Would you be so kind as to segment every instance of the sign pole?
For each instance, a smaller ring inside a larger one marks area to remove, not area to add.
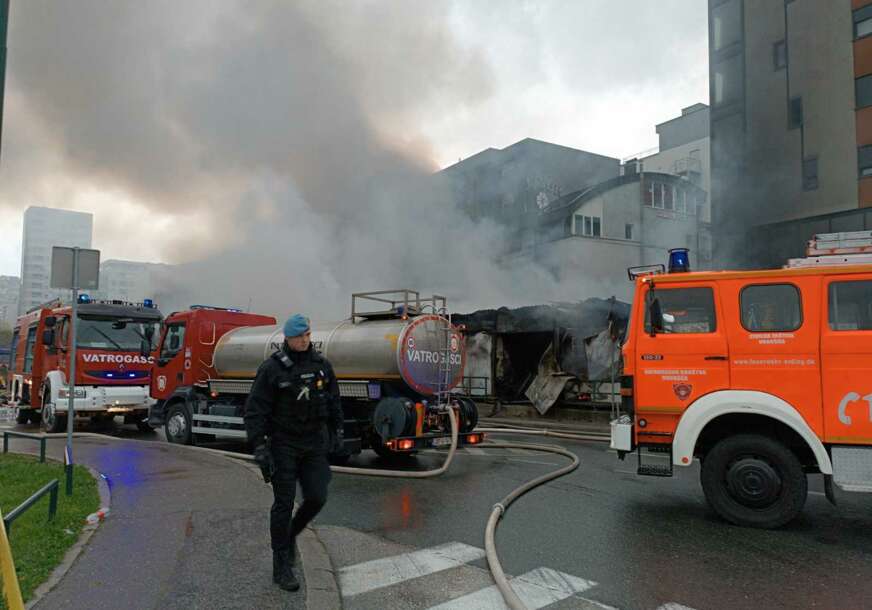
[[[72,444],[75,410],[74,404],[76,392],[77,339],[76,335],[77,325],[77,313],[79,278],[79,248],[75,247],[73,251],[72,311],[71,316],[70,343],[70,378],[68,382],[69,396],[67,419],[67,439],[65,455],[66,475],[66,496],[72,495],[73,487],[73,461]]]

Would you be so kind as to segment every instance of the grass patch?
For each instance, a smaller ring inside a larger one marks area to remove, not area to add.
[[[53,479],[59,479],[59,488],[57,512],[53,521],[48,521],[49,493],[44,496],[22,516],[15,521],[10,529],[9,536],[16,569],[23,598],[25,602],[32,596],[34,589],[40,585],[60,562],[68,549],[77,539],[83,527],[85,517],[99,508],[99,495],[96,481],[84,466],[75,466],[73,495],[69,497],[65,495],[64,465],[56,462],[39,463],[36,457],[0,453],[0,508],[4,516]],[[0,593],[0,609],[5,609],[5,603]]]

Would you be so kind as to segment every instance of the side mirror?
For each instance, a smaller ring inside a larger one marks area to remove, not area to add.
[[[54,329],[50,328],[43,331],[42,340],[43,345],[50,347],[54,347],[55,337],[55,333]]]
[[[180,349],[180,342],[179,337],[176,333],[170,337],[169,343],[169,347],[170,351],[175,352]]]
[[[140,352],[140,356],[146,357],[150,356],[151,350],[151,341],[148,339],[144,339],[141,341]]]
[[[656,297],[649,303],[649,317],[652,336],[658,332],[663,332],[664,328],[663,323],[663,316],[661,307],[658,299]]]
[[[49,316],[44,319],[45,328],[50,329],[55,327],[57,320],[55,316]]]

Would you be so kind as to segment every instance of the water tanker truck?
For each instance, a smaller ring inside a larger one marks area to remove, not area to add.
[[[478,420],[475,406],[470,399],[451,394],[462,378],[465,356],[461,331],[450,323],[442,296],[422,299],[417,291],[405,290],[353,294],[351,316],[341,322],[312,324],[312,343],[333,365],[340,389],[345,423],[345,452],[331,457],[338,463],[368,448],[383,456],[409,455],[421,449],[450,445],[450,425],[445,407],[450,404],[459,418],[459,444],[477,444],[483,435],[473,432]],[[195,306],[166,317],[152,374],[151,395],[156,400],[148,422],[153,426],[164,426],[168,442],[192,445],[206,440],[244,438],[243,414],[246,399],[259,365],[283,344],[282,329],[275,318],[217,307]]]

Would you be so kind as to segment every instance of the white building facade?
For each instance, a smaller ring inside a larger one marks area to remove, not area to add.
[[[112,260],[102,261],[100,271],[100,289],[93,298],[107,299],[111,300],[115,299],[130,302],[141,302],[145,299],[155,299],[161,277],[165,277],[171,267],[170,265],[142,262],[119,260]]]
[[[659,136],[659,152],[641,159],[641,172],[657,172],[671,174],[685,178],[703,189],[707,194],[711,192],[710,136],[709,131],[710,120],[709,107],[701,103],[682,109],[681,116],[657,125],[656,130]],[[710,222],[711,216],[710,206],[708,198],[701,210],[701,217],[706,222]]]
[[[709,268],[711,259],[711,243],[709,227],[700,214],[707,199],[705,191],[687,179],[669,174],[654,172],[645,172],[640,174],[629,174],[603,183],[589,189],[568,195],[555,202],[540,217],[535,242],[528,245],[523,254],[534,259],[553,273],[559,282],[586,284],[601,294],[613,295],[622,300],[631,300],[633,286],[627,279],[627,267],[666,263],[669,249],[683,247],[690,249],[692,264],[695,268]]]
[[[11,276],[0,276],[0,327],[5,326],[13,326],[18,314],[18,307],[21,281],[19,277]]]
[[[35,306],[55,298],[69,300],[70,294],[68,290],[57,290],[50,288],[51,259],[53,246],[92,248],[93,214],[51,208],[31,206],[25,210],[22,246],[21,267],[21,285],[18,312],[22,313]]]

